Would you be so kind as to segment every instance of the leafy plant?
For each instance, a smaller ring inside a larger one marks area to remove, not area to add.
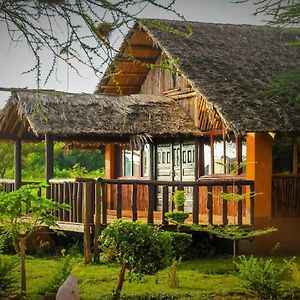
[[[277,229],[273,227],[262,229],[252,230],[254,229],[237,226],[214,226],[210,225],[206,226],[193,225],[193,229],[210,233],[215,235],[220,238],[231,240],[233,244],[233,270],[236,271],[236,266],[237,248],[239,240],[251,239],[277,231]]]
[[[113,299],[120,299],[121,292],[125,278],[126,272],[128,269],[130,273],[141,275],[146,274],[154,274],[159,270],[165,268],[169,263],[172,256],[172,245],[170,233],[161,231],[156,227],[154,227],[142,222],[135,222],[116,220],[113,223],[104,229],[99,240],[101,249],[106,253],[113,253],[116,259],[121,265],[117,286],[113,294]]]
[[[173,202],[175,206],[175,209],[178,210],[182,210],[186,201],[186,195],[184,190],[180,190],[178,189],[174,192],[173,197]]]
[[[21,290],[21,294],[26,294],[26,281],[25,260],[26,242],[30,235],[41,226],[55,226],[56,224],[55,218],[52,212],[59,209],[68,209],[68,205],[57,203],[42,196],[38,196],[38,191],[47,187],[47,184],[33,184],[31,185],[24,185],[18,190],[8,193],[0,192],[0,225],[5,235],[11,237],[16,251],[20,259]]]
[[[174,288],[179,287],[179,279],[177,273],[177,267],[180,263],[183,256],[186,252],[187,248],[191,245],[192,239],[192,235],[190,234],[182,233],[176,232],[178,233],[172,233],[172,239],[173,259],[172,264],[171,264],[169,272],[169,285]]]
[[[238,264],[239,272],[240,276],[244,279],[246,283],[246,287],[254,291],[259,297],[269,299],[277,298],[280,296],[280,292],[282,280],[286,277],[289,269],[285,268],[277,269],[274,263],[271,259],[256,258],[252,256],[248,258],[244,256],[240,256]]]
[[[186,202],[186,195],[184,191],[185,190],[181,190],[177,189],[174,193],[173,198],[173,202],[175,206],[175,210],[171,212],[167,212],[165,215],[167,220],[177,226],[177,230],[179,233],[180,226],[182,226],[187,218],[188,218],[189,214],[183,211],[185,202]]]

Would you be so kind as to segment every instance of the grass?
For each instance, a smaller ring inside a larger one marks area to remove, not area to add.
[[[251,295],[243,286],[243,282],[236,274],[232,272],[232,266],[231,257],[220,257],[208,258],[183,262],[179,266],[178,270],[179,280],[179,288],[171,288],[168,283],[169,276],[168,269],[166,269],[153,276],[145,276],[141,281],[129,283],[126,279],[123,290],[123,295],[129,296],[163,294],[172,295],[178,297],[175,299],[249,299]],[[119,267],[117,264],[107,263],[102,263],[98,265],[82,265],[82,258],[72,258],[73,265],[71,273],[77,277],[79,284],[81,299],[105,299],[111,292],[115,286],[118,277]],[[28,295],[30,299],[41,299],[36,296],[37,291],[43,289],[48,286],[55,275],[61,268],[63,262],[61,257],[37,258],[27,257],[27,273]],[[283,264],[283,258],[275,258],[277,264]],[[299,270],[300,262],[300,256],[296,260]],[[1,259],[9,259],[9,256],[1,256]],[[16,267],[14,275],[18,276],[18,270]],[[18,293],[18,286],[14,292]]]

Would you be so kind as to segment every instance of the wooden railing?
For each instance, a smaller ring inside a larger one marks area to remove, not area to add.
[[[272,216],[277,217],[300,217],[300,175],[273,175],[272,182]]]

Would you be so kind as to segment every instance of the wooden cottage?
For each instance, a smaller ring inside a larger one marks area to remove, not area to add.
[[[268,251],[279,241],[284,252],[300,252],[300,236],[296,234],[300,228],[300,104],[288,100],[285,94],[270,94],[271,85],[286,72],[300,67],[300,55],[298,50],[285,45],[300,38],[297,32],[280,32],[266,27],[243,25],[227,25],[161,20],[141,20],[134,25],[125,38],[118,55],[114,59],[97,87],[94,95],[14,90],[3,111],[0,121],[0,139],[15,141],[15,177],[13,181],[1,180],[7,191],[21,186],[21,141],[45,140],[46,150],[46,179],[50,184],[47,195],[55,200],[71,204],[71,212],[61,211],[58,216],[66,228],[72,223],[72,230],[80,230],[82,224],[87,235],[93,225],[96,239],[101,225],[107,225],[113,218],[140,219],[156,224],[166,225],[165,212],[173,209],[171,199],[172,193],[176,188],[185,189],[188,200],[184,208],[190,215],[188,222],[196,224],[227,224],[250,225],[258,227],[275,226],[280,231],[267,237],[257,239],[256,248],[260,252]],[[105,179],[85,180],[80,178],[59,180],[53,179],[53,143],[55,139],[88,148],[105,144]],[[244,200],[236,203],[222,199],[222,192],[233,192],[245,195]],[[248,196],[255,190],[255,198]]]
[[[279,242],[283,251],[300,251],[300,237],[297,233],[300,228],[300,105],[290,101],[284,93],[277,95],[270,94],[271,87],[288,71],[300,69],[300,50],[286,45],[300,39],[299,31],[282,32],[268,27],[244,25],[215,24],[160,20],[142,20],[134,25],[127,35],[117,55],[97,87],[96,93],[121,94],[145,94],[165,96],[172,99],[185,110],[203,135],[194,139],[186,137],[173,137],[169,140],[154,139],[152,144],[154,148],[151,159],[155,162],[153,172],[149,173],[147,154],[150,146],[146,145],[140,150],[130,145],[121,145],[111,144],[106,146],[106,178],[150,178],[155,180],[174,181],[225,180],[230,178],[254,180],[256,194],[254,215],[256,227],[274,226],[279,229],[278,233],[257,240],[257,247],[262,251],[266,251]],[[220,197],[214,196],[213,215],[221,215],[224,207]],[[249,214],[250,206],[249,201],[244,201],[242,212],[243,218]],[[193,192],[187,187],[189,210],[193,207]],[[237,209],[229,203],[226,209],[229,216],[233,216]],[[200,205],[200,215],[206,212],[211,206]],[[200,199],[207,198],[202,192],[200,187]],[[220,194],[220,188],[215,188],[215,195]],[[300,77],[296,83],[299,94]],[[157,192],[159,200],[162,192],[160,188]],[[236,171],[236,165],[243,166]],[[161,125],[153,123],[153,127]]]

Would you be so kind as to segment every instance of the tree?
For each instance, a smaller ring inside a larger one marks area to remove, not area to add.
[[[173,15],[182,19],[184,17],[175,11],[174,6],[175,0],[167,0],[163,2],[150,0],[121,0],[117,1],[109,0],[32,0],[28,1],[18,0],[0,0],[0,20],[7,30],[10,37],[13,42],[26,42],[28,46],[35,58],[35,64],[28,72],[36,71],[38,87],[41,83],[41,53],[46,49],[50,52],[52,63],[49,71],[45,77],[45,83],[55,70],[57,66],[57,61],[63,61],[72,69],[79,73],[78,64],[87,66],[93,70],[96,75],[101,75],[101,67],[111,60],[115,53],[116,38],[111,34],[114,32],[123,35],[129,26],[137,19],[141,12],[150,6],[173,13]]]
[[[257,15],[261,14],[265,15],[271,19],[268,21],[269,25],[277,26],[282,27],[292,27],[299,28],[300,20],[300,4],[299,0],[278,0],[274,1],[266,0],[254,0],[253,2],[256,7],[255,13],[253,14]],[[240,3],[249,2],[249,0],[239,0],[234,3]]]
[[[6,175],[7,170],[12,168],[14,158],[13,145],[9,143],[5,143],[1,142],[0,145],[0,178],[5,178],[5,173]]]
[[[110,225],[104,229],[100,238],[100,246],[104,253],[113,254],[116,259],[121,265],[118,282],[112,298],[116,300],[120,299],[121,291],[125,280],[126,270],[129,270],[130,274],[136,274],[140,275],[147,274],[154,274],[161,269],[165,268],[169,264],[172,257],[172,244],[171,233],[160,231],[159,228],[151,226],[145,223],[137,221],[136,222],[124,221],[117,219]]]
[[[26,277],[25,260],[26,242],[32,233],[42,226],[56,226],[56,221],[52,211],[60,209],[68,209],[68,205],[57,203],[44,197],[38,195],[39,189],[47,188],[47,184],[40,184],[36,185],[27,185],[23,186],[18,190],[9,193],[1,192],[0,195],[0,226],[3,233],[12,238],[14,248],[20,259],[21,287],[21,294],[26,294]]]

